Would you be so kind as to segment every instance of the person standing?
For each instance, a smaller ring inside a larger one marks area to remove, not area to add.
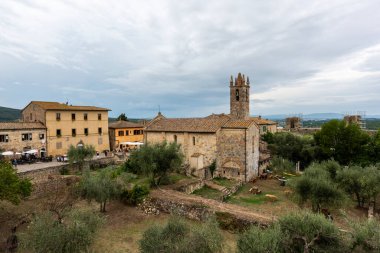
[[[18,166],[17,160],[15,157],[12,161],[12,164],[15,170],[16,169],[17,171],[17,164]]]

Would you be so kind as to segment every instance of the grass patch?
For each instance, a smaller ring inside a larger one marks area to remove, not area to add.
[[[215,178],[214,177],[213,182],[217,184],[225,187],[230,189],[231,188],[236,184],[236,181],[235,180],[225,179],[227,178],[223,178],[217,177],[219,178]]]
[[[203,187],[193,192],[193,194],[207,198],[211,199],[220,200],[222,197],[222,193],[217,190],[210,188],[206,186]]]
[[[187,179],[190,178],[186,176],[186,175],[178,173],[170,173],[169,176],[170,182],[173,184],[183,179]]]
[[[227,201],[230,203],[241,205],[248,204],[262,204],[266,202],[265,197],[264,195],[256,195],[255,197],[249,198],[242,197],[236,198],[231,198]]]

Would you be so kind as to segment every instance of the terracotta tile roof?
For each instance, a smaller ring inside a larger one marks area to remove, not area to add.
[[[248,128],[253,124],[255,124],[255,121],[253,119],[243,120],[236,120],[232,119],[229,121],[224,125],[223,124],[223,128]]]
[[[229,116],[223,114],[219,115],[214,114],[204,118],[168,118],[162,117],[154,120],[146,127],[145,131],[150,132],[148,131],[159,132],[163,131],[168,132],[204,132],[213,133],[219,130],[230,118]]]
[[[46,128],[42,123],[38,122],[0,122],[0,130],[18,130],[37,129],[46,129]]]
[[[115,122],[109,123],[109,128],[113,129],[124,128],[142,128],[144,124],[138,123],[127,121],[117,121]]]
[[[251,117],[251,119],[252,119],[259,125],[277,125],[277,122],[265,119],[258,117]]]
[[[60,110],[79,111],[110,111],[110,109],[92,106],[79,106],[67,105],[62,103],[54,102],[36,101],[32,101],[27,105],[32,104],[34,104],[40,106],[42,109],[47,110]]]

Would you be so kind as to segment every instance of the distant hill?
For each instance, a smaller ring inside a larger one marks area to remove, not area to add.
[[[344,115],[340,113],[313,113],[309,114],[304,114],[300,115],[303,119],[304,120],[324,120],[339,119],[343,119]],[[282,114],[279,114],[275,115],[264,115],[263,118],[265,118],[273,120],[282,120],[288,117],[296,116],[297,115]],[[366,118],[368,119],[372,118],[373,119],[379,119],[380,117],[380,115],[367,115]]]
[[[0,105],[0,121],[14,121],[20,119],[21,115],[21,111],[22,110],[9,108],[5,107],[1,107]]]

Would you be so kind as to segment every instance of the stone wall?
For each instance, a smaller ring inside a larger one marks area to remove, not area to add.
[[[223,129],[218,132],[217,139],[218,137],[217,158],[217,167],[216,171],[215,176],[218,176],[228,178],[234,178],[242,180],[245,180],[245,154],[246,148],[245,133],[245,129]]]
[[[46,123],[45,116],[45,111],[39,106],[35,104],[31,103],[30,103],[23,109],[22,114],[22,120],[26,122],[40,122],[44,124]]]
[[[2,130],[1,129],[0,134],[8,135],[8,142],[1,142],[0,144],[0,148],[6,151],[12,151],[21,152],[25,149],[23,148],[29,147],[32,149],[36,149],[41,150],[41,148],[45,148],[46,138],[46,129],[24,129],[20,130]],[[26,134],[31,132],[32,136],[32,140],[22,140],[22,134]],[[40,139],[40,135],[43,135],[43,139]]]
[[[216,212],[212,210],[206,206],[198,204],[193,203],[189,203],[173,200],[164,199],[156,198],[146,198],[143,203],[143,204],[138,207],[143,210],[149,214],[158,214],[161,212],[173,214],[190,219],[200,221],[205,221],[214,216],[222,228],[234,232],[239,231],[243,231],[254,225],[264,227],[268,227],[268,223],[264,223],[257,220],[248,219],[228,212]]]
[[[145,132],[146,143],[159,143],[165,141],[169,142],[174,142],[174,136],[177,136],[177,143],[181,145],[181,149],[185,156],[185,163],[189,164],[192,155],[199,153],[203,155],[203,165],[204,167],[208,166],[215,160],[216,156],[216,133],[199,133],[177,132]],[[195,141],[195,146],[194,143],[194,139]]]
[[[65,164],[55,166],[23,172],[18,173],[18,175],[22,178],[27,178],[31,180],[32,181],[41,181],[46,180],[49,176],[56,175],[60,175],[62,170],[67,170],[71,172],[71,173],[75,173],[75,171],[78,171],[78,167],[74,164],[75,165],[71,165],[67,163],[63,163]],[[90,168],[102,168],[116,163],[116,159],[113,157],[105,157],[107,158],[102,158],[90,161]]]
[[[28,198],[31,199],[53,197],[52,195],[56,194],[60,194],[64,192],[70,191],[70,187],[74,185],[80,181],[80,177],[79,176],[71,175],[50,175],[46,177],[45,176],[44,180],[36,181],[33,182],[33,190],[31,196]]]
[[[191,194],[192,193],[196,190],[200,189],[205,185],[205,181],[203,180],[195,180],[197,181],[187,182],[182,185],[179,185],[176,189],[176,190],[187,193],[187,194]]]

